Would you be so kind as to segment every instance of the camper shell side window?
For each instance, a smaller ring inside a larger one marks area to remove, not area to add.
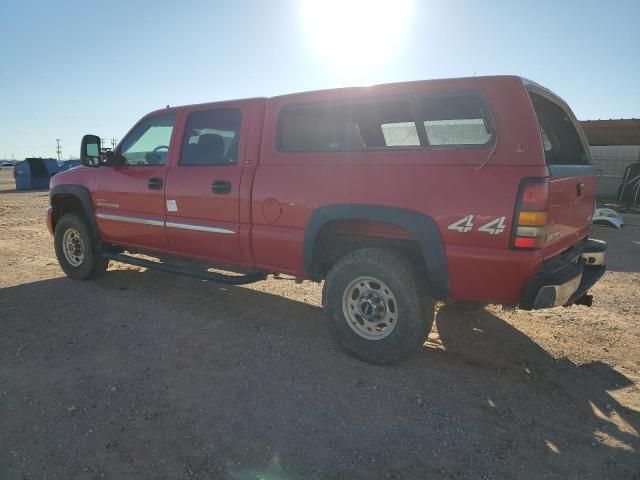
[[[278,115],[277,144],[280,151],[291,152],[331,152],[360,151],[369,149],[404,148],[412,148],[421,147],[411,104],[407,97],[397,98],[371,99],[355,101],[290,105],[284,108]]]
[[[414,99],[410,96],[377,98],[287,105],[279,112],[276,136],[276,144],[280,152],[342,152],[386,149],[453,148],[480,147],[486,146],[495,140],[494,123],[487,101],[481,93],[473,92],[422,96]]]

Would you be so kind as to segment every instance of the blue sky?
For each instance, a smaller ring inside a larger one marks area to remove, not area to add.
[[[268,96],[305,90],[409,80],[477,75],[514,74],[525,76],[547,86],[567,100],[580,119],[640,117],[640,0],[585,1],[371,0],[363,10],[360,0],[320,1],[313,4],[302,0],[172,1],[47,1],[1,0],[0,11],[0,157],[55,156],[55,138],[62,138],[63,156],[78,155],[80,139],[85,132],[120,139],[137,119],[147,112],[164,106],[256,96]]]

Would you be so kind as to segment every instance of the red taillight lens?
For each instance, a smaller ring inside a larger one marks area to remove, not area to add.
[[[514,247],[519,248],[534,249],[539,247],[539,239],[535,238],[519,237],[515,237],[514,242]]]
[[[547,212],[549,195],[549,178],[527,178],[521,181],[514,218],[512,233],[512,247],[522,249],[537,249],[543,246],[545,239],[548,216]]]
[[[522,180],[520,187],[519,210],[520,212],[525,211],[546,212],[548,203],[549,193],[549,182],[548,178],[530,178]]]

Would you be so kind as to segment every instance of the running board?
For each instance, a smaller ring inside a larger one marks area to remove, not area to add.
[[[186,268],[139,258],[121,253],[117,253],[102,252],[103,257],[114,261],[157,270],[194,277],[196,278],[232,285],[243,285],[265,280],[268,275],[263,272],[254,272],[243,275],[228,275],[200,270]]]

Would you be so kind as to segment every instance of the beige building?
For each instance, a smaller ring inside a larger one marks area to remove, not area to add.
[[[589,120],[580,122],[589,142],[594,165],[598,169],[600,176],[598,183],[598,196],[604,198],[614,198],[617,194],[626,167],[633,163],[640,162],[640,119],[621,119],[617,120]]]

